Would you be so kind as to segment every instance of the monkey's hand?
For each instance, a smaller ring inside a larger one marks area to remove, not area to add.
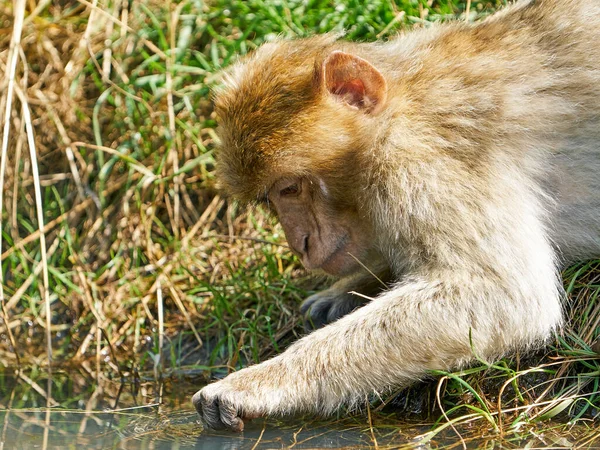
[[[314,330],[322,327],[346,315],[362,305],[367,301],[364,297],[337,289],[331,288],[324,291],[316,293],[305,300],[300,307],[300,311],[304,318],[304,326],[306,331]]]
[[[201,417],[203,421],[209,428],[218,429],[228,428],[234,431],[241,432],[244,428],[244,423],[242,419],[242,413],[238,396],[234,394],[235,390],[225,379],[205,387],[193,396],[192,401],[198,413]]]
[[[251,419],[278,412],[282,403],[289,407],[293,402],[293,396],[285,391],[286,383],[280,383],[282,371],[280,356],[271,360],[241,370],[231,374],[222,380],[211,384],[198,391],[192,398],[192,402],[206,426],[215,429],[227,429],[238,432],[243,431],[244,427],[244,419]]]

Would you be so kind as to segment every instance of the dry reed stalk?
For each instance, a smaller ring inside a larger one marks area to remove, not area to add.
[[[16,140],[13,171],[16,176],[13,176],[12,196],[12,203],[11,207],[12,211],[11,220],[11,233],[13,236],[13,242],[16,238],[16,233],[18,229],[18,216],[17,212],[18,198],[17,191],[18,193],[19,178],[16,174],[18,173],[18,169],[21,158],[22,148],[24,139],[23,138],[25,132],[24,127],[24,122],[21,116],[18,133],[18,136]],[[3,205],[3,201],[1,201],[0,205]],[[3,182],[1,186],[4,186]]]
[[[27,384],[32,387],[32,389],[40,395],[47,400],[47,404],[48,408],[52,407],[59,406],[59,404],[51,395],[48,391],[43,389],[39,384],[23,373],[19,373],[18,377]]]
[[[47,345],[48,367],[49,371],[51,370],[52,360],[51,321],[51,307],[49,289],[48,260],[47,257],[46,240],[44,231],[44,220],[40,179],[38,167],[37,156],[33,127],[27,99],[18,87],[15,86],[15,91],[19,97],[23,111],[31,163],[34,182],[34,186],[39,235],[42,267],[43,285],[43,297],[46,310],[46,335]],[[20,0],[25,9],[25,0]]]
[[[17,390],[13,389],[11,392],[10,397],[6,405],[6,410],[4,415],[2,432],[0,436],[0,450],[4,450],[4,443],[6,442],[7,434],[9,427],[9,419],[11,411],[12,410],[15,397]]]
[[[5,107],[4,115],[2,116],[3,126],[3,131],[0,158],[0,209],[3,205],[3,194],[8,154],[8,148],[10,129],[10,120],[14,95],[15,80],[18,57],[18,49],[20,45],[23,23],[25,8],[25,2],[22,0],[18,0],[14,7],[14,20],[13,31],[10,42],[8,60],[8,67],[5,76],[4,83],[7,87],[3,100]],[[3,272],[0,269],[0,302],[4,304]],[[0,250],[2,247],[2,216],[0,213]]]
[[[370,402],[367,397],[365,399],[366,401],[367,415],[369,430],[371,437],[371,439],[375,449],[379,449],[379,445],[375,435],[371,411],[371,406]]]
[[[158,335],[159,339],[157,360],[154,361],[155,379],[159,379],[162,372],[163,351],[164,339],[164,316],[163,293],[162,289],[161,276],[157,278],[158,283],[157,292],[156,290],[157,298],[157,304],[158,326]]]
[[[80,3],[87,6],[100,15],[107,19],[124,28],[128,31],[135,34],[137,32],[126,23],[116,18],[107,12],[97,6],[97,0],[95,0],[91,3],[85,0],[76,0]],[[146,47],[158,56],[163,60],[166,61],[168,57],[163,51],[152,42],[145,38],[141,37],[140,40]]]
[[[15,83],[15,78],[23,24],[25,9],[25,0],[18,0],[14,5],[14,24],[9,48],[8,69],[5,76],[9,79],[5,83],[7,87],[4,100],[6,108],[2,120],[4,121],[0,162],[0,252],[2,248],[2,217],[4,185],[8,155],[8,147],[10,128],[10,123]],[[7,332],[15,353],[19,367],[20,363],[16,343],[9,325],[9,319],[7,311],[5,307],[4,284],[3,270],[0,265],[0,301],[2,318],[6,326]]]
[[[172,3],[168,0],[168,9],[169,13],[167,16],[168,20],[167,25],[169,33],[170,52],[166,61],[166,75],[167,107],[169,123],[169,130],[171,143],[169,147],[169,157],[172,167],[173,173],[179,172],[179,151],[175,121],[175,116],[173,96],[173,65],[175,64],[176,46],[176,29],[179,16],[181,9],[186,4],[182,3],[172,12]],[[181,177],[175,177],[173,180],[173,206],[172,229],[175,237],[178,238],[180,233],[180,193]]]

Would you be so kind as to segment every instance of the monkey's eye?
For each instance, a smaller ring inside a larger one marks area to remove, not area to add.
[[[301,187],[298,183],[294,183],[294,184],[288,186],[279,191],[280,196],[285,197],[290,197],[299,195],[301,192]]]

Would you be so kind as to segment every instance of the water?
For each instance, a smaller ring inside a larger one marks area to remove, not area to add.
[[[256,423],[240,434],[204,430],[198,423],[194,412],[188,409],[179,411],[160,411],[156,408],[144,408],[144,411],[123,411],[112,413],[86,413],[75,411],[14,411],[0,413],[0,423],[4,424],[2,440],[6,449],[60,448],[113,449],[219,449],[223,450],[289,448],[345,448],[353,446],[368,447],[373,445],[372,437],[358,428],[344,429],[280,426],[276,423]]]
[[[207,449],[211,450],[341,448],[484,448],[488,449],[529,448],[597,448],[595,439],[584,445],[598,431],[592,421],[586,426],[565,428],[563,424],[544,423],[542,431],[532,429],[501,436],[483,420],[475,421],[460,430],[462,440],[457,436],[458,431],[449,427],[429,441],[415,439],[431,430],[431,424],[412,423],[393,413],[373,413],[370,426],[366,414],[322,420],[311,418],[293,418],[283,421],[261,419],[247,423],[243,434],[204,429],[190,403],[191,396],[200,386],[192,380],[200,377],[173,377],[159,383],[151,379],[136,378],[127,380],[95,379],[81,366],[67,372],[54,373],[49,384],[47,373],[31,370],[17,374],[11,370],[0,371],[0,450],[9,449]]]
[[[409,437],[427,431],[429,427],[413,426],[410,434],[401,433],[396,425],[383,424],[370,430],[364,416],[344,417],[325,422],[312,419],[295,419],[286,421],[256,420],[248,423],[243,433],[236,433],[204,429],[190,403],[191,395],[200,387],[187,380],[169,379],[162,383],[139,380],[121,382],[117,380],[94,380],[81,369],[74,369],[71,373],[62,372],[53,374],[50,387],[45,373],[23,373],[18,376],[12,371],[0,372],[0,449],[202,449],[221,450],[292,448],[300,449],[315,448],[364,448],[381,444],[396,447],[411,441]],[[51,391],[50,398],[46,394],[49,386]]]

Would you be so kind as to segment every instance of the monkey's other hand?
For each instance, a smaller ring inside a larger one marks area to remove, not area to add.
[[[317,293],[307,298],[302,304],[300,308],[301,313],[304,317],[304,324],[306,331],[314,330],[322,327],[346,315],[364,304],[366,300],[357,295],[331,289]]]

